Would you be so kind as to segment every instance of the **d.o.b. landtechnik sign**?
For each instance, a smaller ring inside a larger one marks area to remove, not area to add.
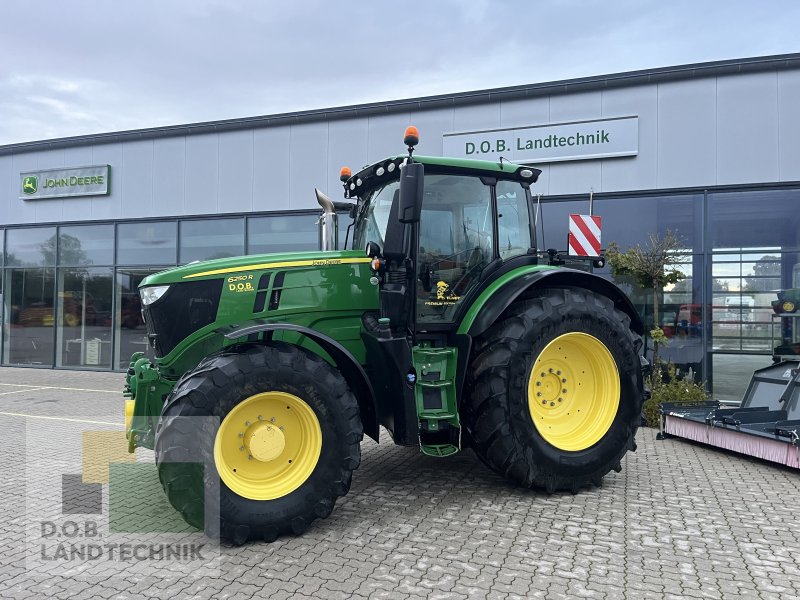
[[[20,191],[19,198],[26,200],[81,196],[107,195],[109,188],[109,165],[95,165],[86,167],[32,171],[20,173]]]
[[[617,118],[495,130],[444,134],[443,143],[444,155],[485,160],[497,160],[501,157],[516,163],[543,163],[638,155],[638,116]]]

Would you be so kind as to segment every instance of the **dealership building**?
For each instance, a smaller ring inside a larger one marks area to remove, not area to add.
[[[602,246],[615,242],[623,248],[646,242],[651,234],[676,231],[686,255],[684,280],[664,290],[660,324],[670,340],[664,353],[706,381],[720,400],[739,397],[746,378],[732,385],[729,376],[769,364],[776,335],[770,304],[778,290],[800,286],[800,54],[723,61],[352,106],[13,144],[0,147],[0,292],[3,308],[2,365],[113,370],[125,368],[132,352],[148,350],[136,288],[146,274],[191,261],[246,254],[318,248],[316,186],[335,199],[340,197],[339,167],[355,168],[404,151],[401,134],[409,123],[420,128],[419,154],[513,161],[540,167],[542,175],[533,189],[538,248],[567,249],[568,215],[593,213],[602,217]],[[652,319],[652,302],[646,292],[621,281],[646,319]]]

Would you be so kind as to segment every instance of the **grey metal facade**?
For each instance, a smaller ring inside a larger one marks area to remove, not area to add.
[[[639,155],[634,157],[545,164],[537,190],[545,196],[630,191],[800,181],[800,54],[686,66],[452,95],[245,119],[0,146],[0,225],[231,213],[313,208],[315,185],[335,196],[339,194],[338,171],[341,165],[356,167],[402,151],[401,134],[407,124],[415,124],[421,131],[420,154],[442,154],[442,135],[450,132],[513,127],[631,115],[639,115]],[[19,174],[26,171],[88,164],[111,165],[111,190],[109,196],[26,201],[19,198]]]

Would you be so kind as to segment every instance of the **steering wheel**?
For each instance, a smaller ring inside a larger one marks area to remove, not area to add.
[[[471,252],[471,255],[466,264],[465,269],[472,270],[475,255],[480,256],[480,246],[474,247],[465,249],[443,257],[441,257],[434,261],[428,262],[420,262],[419,277],[425,291],[430,292],[432,288],[432,284],[431,277],[435,270],[435,266],[448,260],[455,261],[456,258]],[[421,246],[420,255],[424,250]],[[463,275],[459,280],[463,279]]]

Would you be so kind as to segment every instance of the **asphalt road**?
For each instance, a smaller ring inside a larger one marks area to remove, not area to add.
[[[237,547],[217,546],[183,524],[164,500],[149,452],[138,451],[134,458],[119,452],[122,420],[121,374],[0,368],[0,508],[0,597],[7,598],[325,598],[781,598],[800,598],[800,473],[682,441],[656,442],[653,430],[641,430],[637,437],[639,450],[625,459],[622,473],[607,475],[602,488],[571,494],[552,495],[511,487],[484,467],[468,450],[451,459],[426,458],[415,449],[364,441],[362,465],[354,476],[352,488],[327,520],[317,522],[305,535]],[[167,547],[188,547],[188,558],[169,554]]]

